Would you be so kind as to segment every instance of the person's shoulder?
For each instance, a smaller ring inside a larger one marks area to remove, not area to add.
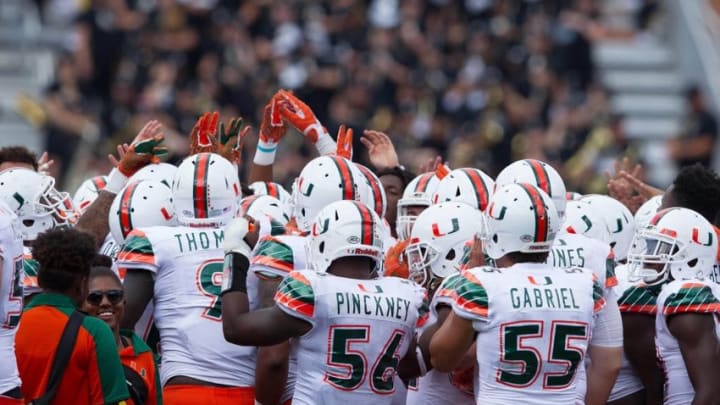
[[[95,338],[99,337],[103,338],[108,336],[113,337],[112,331],[106,323],[98,318],[88,315],[84,315],[82,324],[82,328],[86,330],[89,334]]]
[[[708,280],[690,279],[692,280],[675,280],[663,286],[658,301],[662,306],[662,314],[669,315],[692,312],[697,313],[715,313],[720,312],[720,288],[715,284]]]

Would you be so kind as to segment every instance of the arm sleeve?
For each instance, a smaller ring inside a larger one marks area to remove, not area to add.
[[[680,286],[677,292],[670,294],[663,305],[663,315],[670,315],[682,313],[715,313],[720,312],[720,302],[714,294],[709,286],[701,283],[695,283],[689,282]]]
[[[281,310],[289,315],[309,322],[311,325],[315,325],[314,319],[315,301],[314,291],[310,282],[301,272],[293,271],[285,278],[278,288],[274,298],[276,304]]]
[[[617,300],[619,309],[621,313],[643,313],[653,315],[657,313],[657,296],[648,287],[637,285],[625,289]]]
[[[590,344],[594,346],[607,347],[623,347],[623,336],[622,321],[617,302],[612,291],[608,289],[608,294],[605,307],[598,313],[595,320],[595,324],[593,328]]]
[[[145,233],[135,228],[127,237],[125,242],[118,253],[117,260],[118,268],[137,268],[150,271],[155,275],[158,270],[158,265],[157,260],[153,246],[150,240]]]
[[[90,327],[94,331],[93,335],[94,347],[95,352],[90,365],[89,376],[91,379],[90,385],[92,389],[91,396],[93,403],[104,403],[102,404],[115,403],[129,399],[129,395],[125,381],[125,377],[118,352],[114,336],[110,329],[104,323]],[[103,322],[98,319],[86,319],[84,323],[88,321],[92,322],[96,321]]]
[[[278,239],[271,236],[266,236],[259,241],[252,253],[249,270],[261,277],[269,278],[284,277],[294,270],[294,257],[292,248]]]
[[[487,321],[489,309],[488,304],[489,302],[487,293],[484,287],[478,278],[470,271],[465,271],[462,276],[453,287],[450,293],[453,297],[453,309],[456,314],[464,319],[474,321]]]

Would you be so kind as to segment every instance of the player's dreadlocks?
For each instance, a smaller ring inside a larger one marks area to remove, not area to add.
[[[33,258],[40,262],[40,269],[38,273],[38,283],[41,288],[60,292],[67,292],[80,278],[87,277],[96,254],[95,242],[93,237],[87,233],[72,229],[54,229],[40,234],[34,242],[32,249]]]
[[[700,214],[716,226],[718,225],[718,213],[720,210],[720,178],[717,173],[712,170],[706,168],[700,164],[683,167],[673,182],[674,187],[672,191],[673,196],[678,206],[692,209]]]

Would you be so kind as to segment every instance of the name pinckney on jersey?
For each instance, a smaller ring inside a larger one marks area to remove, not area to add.
[[[382,295],[383,291],[379,285],[374,285],[374,291],[369,291],[366,293],[344,292],[338,292],[335,294],[337,315],[357,315],[381,318],[386,318],[407,321],[411,306],[411,301],[405,298]],[[365,291],[368,289],[362,284],[357,284],[360,290]]]

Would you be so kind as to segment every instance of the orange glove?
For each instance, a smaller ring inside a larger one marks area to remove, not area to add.
[[[343,125],[341,125],[338,131],[337,140],[336,155],[347,159],[352,161],[353,147],[353,129],[347,128]]]
[[[325,155],[334,154],[336,150],[336,144],[319,121],[309,106],[289,92],[281,92],[280,97],[286,102],[280,104],[279,109],[280,115],[289,123],[304,135],[310,142],[314,144],[321,155]]]
[[[445,164],[438,164],[434,171],[437,178],[441,180],[449,174],[450,170],[449,166]]]
[[[281,104],[288,104],[283,97],[285,90],[279,90],[264,107],[263,118],[260,127],[259,138],[253,162],[258,165],[268,166],[274,163],[277,146],[281,139],[285,134],[287,130],[287,126],[280,113]]]
[[[404,252],[406,248],[409,244],[410,240],[399,241],[386,252],[385,259],[385,265],[384,276],[390,276],[399,277],[407,280],[409,276],[409,270],[407,261]]]
[[[216,133],[219,116],[218,112],[209,113],[209,112],[202,115],[197,121],[190,134],[190,155],[206,152],[217,153],[218,149],[218,140],[216,137]]]

